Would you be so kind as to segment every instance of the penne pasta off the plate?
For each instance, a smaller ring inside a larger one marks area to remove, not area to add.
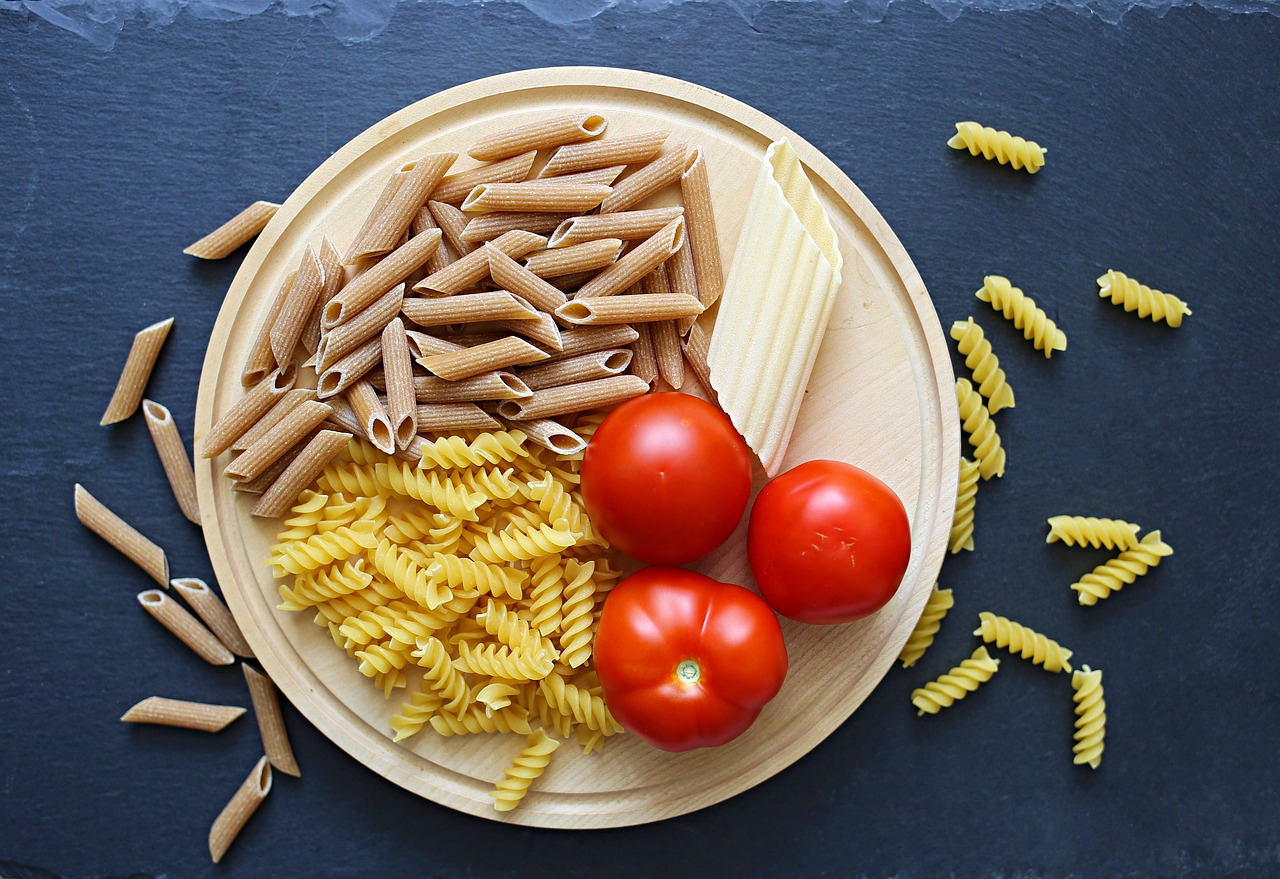
[[[215,820],[209,832],[208,843],[212,862],[219,863],[249,819],[265,799],[272,787],[271,767],[265,755],[255,765],[253,769]]]
[[[248,665],[242,663],[242,668],[249,691],[267,759],[274,768],[291,776],[300,777],[300,771],[292,750],[275,686],[269,677]]]
[[[75,509],[78,520],[97,534],[140,567],[163,587],[168,588],[168,563],[164,550],[144,536],[91,495],[83,486],[77,483],[74,490]]]
[[[226,605],[218,595],[200,578],[175,578],[169,583],[177,593],[183,596],[187,603],[221,643],[238,656],[252,658],[253,653]]]
[[[124,722],[171,726],[207,732],[218,732],[245,713],[246,708],[186,701],[153,696],[136,703],[119,719]]]
[[[160,461],[182,513],[188,520],[197,525],[201,524],[195,484],[193,467],[171,412],[165,406],[145,399],[142,404],[145,419]]]
[[[194,652],[207,662],[214,665],[231,665],[236,659],[214,634],[162,591],[153,589],[139,593],[137,597],[140,604],[147,612]]]
[[[144,328],[136,334],[111,399],[100,421],[101,426],[125,420],[135,412],[140,402],[161,349],[174,322],[172,317]]]
[[[211,232],[184,249],[184,253],[203,259],[214,260],[224,258],[255,237],[263,230],[279,209],[280,205],[265,201],[255,201],[235,216]]]

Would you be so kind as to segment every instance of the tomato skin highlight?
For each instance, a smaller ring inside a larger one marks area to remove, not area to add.
[[[681,568],[649,567],[621,581],[606,599],[593,649],[595,665],[610,712],[629,731],[662,750],[682,751],[725,744],[746,730],[781,687],[789,666],[782,631],[775,614],[758,595],[740,586],[723,583]]]
[[[768,483],[755,500],[748,531],[748,553],[750,565],[762,595],[779,614],[802,622],[832,624],[858,620],[878,611],[893,597],[902,582],[911,554],[910,522],[901,500],[887,485],[866,471],[842,462],[820,460],[803,463]]]
[[[601,533],[616,549],[650,564],[677,565],[697,559],[724,543],[740,522],[751,492],[751,454],[727,416],[712,404],[688,394],[660,393],[634,398],[613,411],[597,429],[584,454],[581,471],[581,491],[588,515]]]

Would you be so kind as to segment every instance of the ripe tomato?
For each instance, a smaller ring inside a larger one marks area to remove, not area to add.
[[[911,550],[910,524],[902,502],[889,486],[865,471],[843,462],[820,460],[803,463],[770,482],[758,495],[751,515],[748,534],[749,562],[762,595],[779,614],[807,623],[839,623],[858,619],[876,612],[893,597],[907,568]]]
[[[739,523],[751,492],[750,452],[725,413],[700,398],[678,393],[658,393],[635,398],[611,413],[597,429],[585,452],[581,470],[581,490],[587,512],[603,536],[619,550],[648,563],[674,565],[696,560],[724,542]]]
[[[621,581],[606,599],[593,649],[595,665],[610,712],[628,730],[664,751],[681,751],[724,744],[745,731],[782,686],[788,663],[781,627],[773,611],[756,594],[740,586],[720,582],[681,568],[649,567]]]

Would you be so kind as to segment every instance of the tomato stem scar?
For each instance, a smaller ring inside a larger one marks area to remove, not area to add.
[[[691,684],[698,683],[701,676],[701,668],[697,661],[693,659],[685,659],[679,663],[676,669],[676,676],[682,683]]]

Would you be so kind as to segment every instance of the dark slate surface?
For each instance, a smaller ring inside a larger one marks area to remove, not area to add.
[[[35,20],[0,12],[0,272],[5,490],[0,522],[6,621],[0,678],[0,875],[632,876],[725,875],[1043,877],[1280,875],[1280,773],[1277,769],[1276,432],[1280,203],[1280,19],[1266,15],[1218,17],[1193,9],[1130,13],[1117,27],[1067,11],[967,14],[950,23],[922,5],[895,5],[878,25],[826,4],[768,5],[751,24],[723,5],[691,4],[653,15],[611,12],[569,30],[549,25],[514,5],[402,7],[382,37],[344,48],[315,23],[271,14],[233,23],[180,19],[164,29],[129,25],[110,54]],[[958,601],[934,648],[913,672],[894,671],[854,717],[807,757],[750,793],[690,816],[636,829],[571,834],[500,826],[425,802],[376,777],[288,712],[304,779],[277,777],[276,790],[220,868],[207,863],[208,824],[259,754],[251,718],[216,736],[122,725],[118,714],[148,693],[247,704],[239,671],[210,668],[179,648],[134,603],[147,578],[74,522],[71,485],[78,480],[168,548],[176,575],[211,576],[199,533],[178,516],[140,418],[105,430],[96,424],[134,330],[171,313],[179,318],[148,393],[172,408],[188,438],[204,344],[238,260],[198,265],[180,249],[252,198],[282,198],[334,149],[386,114],[451,84],[509,69],[570,63],[635,67],[683,77],[729,93],[779,118],[827,153],[878,205],[919,266],[945,324],[973,313],[984,322],[1017,391],[1018,409],[999,415],[1010,475],[980,491],[976,553],[948,561],[941,577]],[[971,621],[988,606],[1051,632],[1105,674],[1110,723],[1105,763],[1098,773],[1070,766],[1071,699],[1067,680],[1009,659],[994,684],[942,718],[916,719],[908,692],[972,649]],[[1043,546],[1045,516],[1065,511],[1122,516],[1162,529],[1178,554],[1144,581],[1092,611],[1077,607],[1067,585],[1107,554]],[[972,297],[985,272],[1005,273],[1047,305],[1071,338],[1068,352],[1047,362]],[[945,149],[952,121],[972,117],[1033,135],[1050,146],[1048,168],[1034,179]],[[1186,297],[1196,312],[1177,332],[1130,317],[1097,300],[1093,279],[1110,265]]]

